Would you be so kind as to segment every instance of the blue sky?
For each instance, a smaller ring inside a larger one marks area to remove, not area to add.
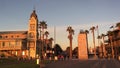
[[[0,31],[17,30],[27,30],[28,28],[28,22],[30,15],[32,12],[34,7],[35,7],[38,17],[39,21],[43,20],[47,21],[48,27],[48,29],[50,33],[50,37],[53,37],[53,27],[56,26],[56,32],[57,36],[56,39],[56,43],[60,44],[63,49],[65,49],[68,45],[69,47],[69,41],[67,38],[68,32],[66,32],[66,30],[69,25],[72,26],[75,31],[75,33],[73,43],[73,48],[77,46],[77,36],[79,32],[80,29],[88,29],[92,26],[94,25],[94,26],[98,25],[100,30],[100,33],[106,33],[106,31],[108,31],[110,26],[115,24],[120,21],[120,7],[119,9],[120,4],[120,0],[0,0]],[[89,46],[92,46],[92,41],[89,41]],[[88,36],[92,36],[91,32]],[[90,40],[92,39],[90,38],[89,38]]]

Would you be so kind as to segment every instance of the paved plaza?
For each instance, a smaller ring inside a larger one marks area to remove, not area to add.
[[[71,60],[59,61],[53,62],[49,64],[46,65],[45,68],[120,68],[120,61],[111,59],[112,60],[101,59],[103,60]]]

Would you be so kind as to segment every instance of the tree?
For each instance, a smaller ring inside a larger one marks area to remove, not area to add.
[[[70,32],[69,33],[68,38],[70,42],[70,59],[72,59],[72,39],[73,39],[72,35],[74,35],[74,31],[71,26],[69,26],[66,31]]]
[[[60,55],[63,51],[59,44],[55,44],[54,48],[54,52],[55,56],[56,56]]]
[[[88,37],[89,31],[87,30],[85,30],[86,35],[87,45],[87,51],[88,49]]]
[[[97,56],[96,57],[96,52],[95,41],[95,37],[94,33],[95,27],[93,25],[90,29],[93,34],[93,39],[94,49],[95,59]]]
[[[47,40],[49,33],[48,31],[45,32],[46,40]]]
[[[110,41],[111,48],[112,52],[112,58],[114,58],[114,54],[113,43],[113,32],[112,31],[108,31],[107,34]]]
[[[47,49],[51,49],[52,48],[52,44],[53,38],[49,38],[49,46],[48,44]]]
[[[73,54],[77,59],[78,55],[78,47],[75,47],[73,50]]]
[[[120,23],[119,21],[116,25],[116,28],[117,26],[120,30]]]
[[[101,39],[101,38],[100,34],[97,38],[97,39]]]
[[[67,47],[65,51],[66,51],[66,56],[69,57],[70,55],[70,47]]]
[[[51,38],[48,40],[52,42],[53,40],[53,38]]]
[[[101,38],[100,34],[99,36],[98,34],[97,39],[100,40]],[[98,45],[100,44],[99,42]]]
[[[41,28],[43,36],[43,41],[44,39],[44,29],[47,29],[47,25],[45,21],[41,21],[40,23],[40,27],[38,28]]]
[[[45,47],[47,52],[47,44],[49,32],[47,30],[44,35],[46,36],[46,43],[45,41],[46,46]]]
[[[47,29],[47,25],[45,21],[40,21],[39,27],[40,29],[40,38],[41,40],[43,39],[41,47],[42,51],[42,56],[44,56],[44,29]],[[41,32],[42,32],[42,39],[41,38]],[[42,31],[41,31],[41,30],[42,30]]]
[[[104,42],[105,40],[104,41],[105,34],[101,34],[101,38],[103,39],[103,57],[107,57],[106,56],[105,44]]]

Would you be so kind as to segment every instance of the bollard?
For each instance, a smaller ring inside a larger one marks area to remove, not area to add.
[[[54,60],[57,61],[58,59],[57,55],[56,57],[55,55]]]
[[[120,56],[118,56],[118,60],[120,60]]]
[[[38,58],[37,57],[37,61],[36,61],[38,65],[39,63],[40,62]]]

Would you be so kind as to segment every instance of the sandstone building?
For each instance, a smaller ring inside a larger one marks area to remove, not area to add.
[[[41,44],[39,44],[38,35],[38,18],[36,13],[34,9],[30,16],[28,27],[28,31],[0,31],[0,55],[3,54],[7,55],[5,56],[9,56],[24,57],[30,57],[35,58],[37,53],[36,54],[37,50],[35,49],[40,49],[37,47]]]

